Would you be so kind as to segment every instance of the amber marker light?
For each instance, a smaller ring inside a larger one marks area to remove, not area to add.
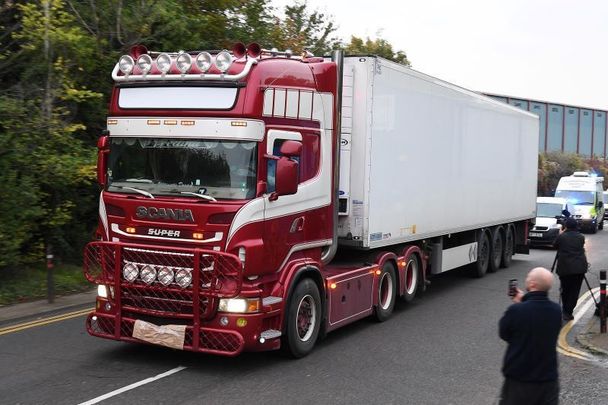
[[[192,235],[192,237],[193,239],[202,240],[204,236],[202,232],[194,232]]]
[[[231,126],[238,127],[245,127],[247,126],[247,122],[243,121],[231,121]]]
[[[164,120],[164,125],[177,125],[177,120]]]
[[[239,327],[243,327],[247,325],[247,320],[244,318],[238,318],[236,322],[236,325]]]
[[[375,270],[375,274],[379,276],[381,274],[381,270],[380,269],[376,269],[378,270]]]
[[[116,125],[118,124],[118,120],[114,119],[108,119],[107,121],[107,125]]]
[[[127,227],[126,230],[127,233],[134,234],[136,233],[136,228],[134,227]]]
[[[255,312],[259,311],[260,304],[259,300],[249,300],[248,303],[247,312]],[[238,324],[238,321],[237,322]]]
[[[147,124],[150,125],[160,125],[161,121],[159,120],[147,120]]]
[[[191,120],[182,120],[180,123],[181,125],[186,126],[193,126],[195,125],[195,121]]]
[[[334,290],[335,289],[337,288],[337,284],[335,283],[331,283],[330,285],[330,289]]]

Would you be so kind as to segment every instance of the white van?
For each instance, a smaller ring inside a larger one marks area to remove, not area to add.
[[[604,210],[603,191],[603,178],[587,172],[575,172],[570,176],[562,177],[559,182],[555,193],[555,197],[563,198],[567,200],[573,218],[577,220],[580,228],[595,233],[599,229],[603,229]]]
[[[561,230],[566,217],[563,212],[569,211],[567,202],[564,198],[548,197],[537,197],[535,225],[529,230],[529,238],[532,246],[539,245],[553,245]]]

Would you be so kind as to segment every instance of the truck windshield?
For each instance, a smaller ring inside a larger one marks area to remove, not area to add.
[[[562,205],[553,203],[537,203],[537,217],[548,217],[553,218],[557,216],[562,216]]]
[[[164,138],[131,138],[113,137],[110,144],[110,154],[108,162],[108,191],[135,193],[147,192],[153,196],[162,195],[175,195],[197,198],[195,194],[207,195],[216,199],[250,199],[255,197],[257,161],[257,143],[252,141],[172,139]]]
[[[561,190],[557,190],[554,197],[558,197],[566,199],[570,204],[575,205],[594,205],[595,193],[591,191],[579,191]]]

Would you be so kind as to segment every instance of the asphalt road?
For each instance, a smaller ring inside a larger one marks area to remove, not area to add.
[[[517,277],[522,283],[528,270],[535,266],[551,266],[554,251],[536,249],[529,256],[517,255],[511,267],[479,279],[472,279],[461,273],[453,272],[434,278],[427,292],[410,305],[399,304],[392,318],[380,324],[364,320],[332,333],[305,359],[291,360],[274,353],[246,353],[234,359],[188,353],[157,347],[121,343],[91,337],[84,331],[84,316],[53,323],[0,336],[0,404],[79,404],[166,372],[173,373],[105,399],[104,404],[309,404],[407,403],[412,404],[494,404],[502,383],[500,368],[505,345],[497,336],[497,322],[509,303],[506,293],[508,279]],[[591,404],[608,403],[608,369],[604,363],[586,361],[560,355],[562,404]],[[593,270],[608,266],[608,230],[587,236],[589,257]],[[596,286],[597,279],[592,273],[589,280]]]

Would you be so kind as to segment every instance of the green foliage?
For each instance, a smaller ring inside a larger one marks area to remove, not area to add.
[[[28,300],[45,298],[47,293],[46,280],[47,275],[45,266],[36,266],[38,267],[25,268],[18,272],[14,272],[10,274],[4,274],[0,273],[0,306],[12,304]],[[79,265],[62,264],[57,266],[53,269],[54,287],[56,295],[60,295],[91,290],[92,286],[85,278]]]
[[[340,41],[335,35],[336,27],[334,23],[325,15],[317,11],[309,11],[305,3],[297,1],[292,5],[285,6],[285,18],[274,17],[276,26],[272,36],[273,42],[278,49],[290,49],[297,54],[302,53],[305,49],[316,55],[324,55],[329,54],[332,50],[340,47]]]
[[[410,62],[407,57],[404,51],[394,51],[391,44],[386,39],[378,38],[372,41],[368,36],[364,42],[364,40],[355,36],[351,36],[350,43],[345,46],[345,53],[350,54],[377,55],[406,66],[411,66]]]
[[[561,177],[572,175],[576,171],[586,171],[591,170],[598,174],[598,176],[606,177],[608,173],[608,164],[606,161],[594,159],[585,159],[580,156],[573,153],[551,152],[539,154],[538,181],[538,196],[553,196],[556,188]]]

